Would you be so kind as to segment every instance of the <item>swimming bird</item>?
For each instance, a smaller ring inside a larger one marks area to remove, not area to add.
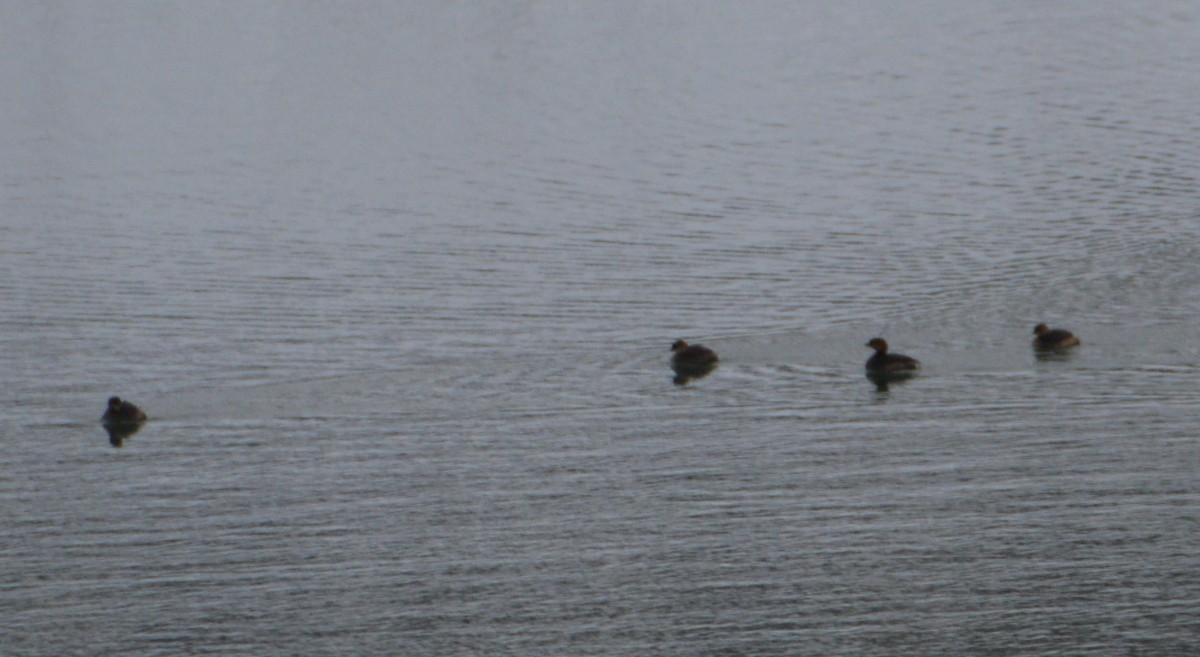
[[[689,345],[683,340],[677,340],[671,347],[673,354],[671,361],[671,366],[675,373],[674,383],[678,385],[685,385],[694,379],[700,379],[711,373],[717,367],[719,359],[714,351],[701,345]]]
[[[673,343],[671,350],[673,354],[671,361],[672,367],[697,367],[712,366],[720,360],[713,350],[701,345],[690,345],[685,341],[681,339]]]
[[[1081,343],[1080,339],[1069,331],[1062,329],[1051,329],[1045,323],[1040,323],[1033,330],[1035,337],[1033,341],[1033,346],[1038,349],[1063,349],[1080,345]]]
[[[888,344],[883,338],[875,337],[864,345],[875,350],[875,354],[866,361],[865,368],[870,373],[889,373],[908,372],[918,369],[921,364],[916,359],[902,354],[888,353]]]
[[[102,417],[102,421],[106,424],[139,424],[147,421],[147,414],[135,405],[116,396],[109,397],[107,408]]]

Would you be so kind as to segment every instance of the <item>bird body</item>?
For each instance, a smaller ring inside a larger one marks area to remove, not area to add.
[[[701,345],[690,345],[683,340],[678,340],[670,347],[673,354],[671,361],[672,367],[702,367],[715,365],[720,359],[713,350]]]
[[[866,361],[865,368],[868,372],[877,373],[884,373],[907,372],[917,370],[920,365],[919,361],[912,357],[900,354],[888,353],[888,345],[884,338],[872,338],[865,346],[875,349],[875,354]]]
[[[1045,323],[1036,325],[1033,332],[1035,336],[1033,343],[1034,347],[1040,349],[1063,349],[1080,345],[1081,343],[1080,339],[1068,330],[1060,329],[1051,329]]]
[[[102,421],[109,424],[137,424],[147,421],[147,414],[135,405],[118,397],[114,396],[109,399],[106,411],[102,417]]]
[[[678,340],[670,347],[673,353],[670,364],[676,375],[673,382],[679,385],[684,385],[695,379],[703,378],[716,369],[719,360],[717,354],[712,350],[702,345],[690,345],[683,340]]]

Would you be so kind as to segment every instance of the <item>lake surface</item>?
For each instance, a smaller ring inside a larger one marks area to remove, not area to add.
[[[1191,2],[863,3],[353,3],[4,3],[0,14],[0,336],[0,601],[4,655],[1192,655],[1200,643],[1200,407],[1200,236],[1199,7]],[[919,377],[879,389],[864,378],[865,340],[878,335],[925,364]],[[723,362],[708,378],[674,386],[667,348],[679,337],[717,349]],[[152,420],[115,448],[98,419],[110,394],[139,403]],[[1074,329],[1084,345],[1065,357],[1038,359],[1029,346],[1037,322]]]

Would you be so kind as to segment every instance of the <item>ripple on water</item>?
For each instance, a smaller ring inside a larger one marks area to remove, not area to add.
[[[1138,651],[1189,655],[1194,643],[1195,399],[1198,306],[1193,28],[1188,12],[1092,5],[1012,9],[943,3],[937,19],[882,3],[877,11],[756,4],[694,11],[660,5],[629,12],[546,3],[493,11],[383,3],[347,11],[249,12],[232,22],[198,4],[140,13],[4,10],[14,36],[12,95],[38,107],[11,115],[0,244],[0,383],[4,384],[0,551],[13,576],[0,593],[8,624],[0,643],[19,654],[188,652],[414,654],[938,654]],[[878,334],[924,363],[918,377],[880,389],[864,377],[865,340]],[[723,362],[710,377],[673,385],[668,346],[679,337],[716,348]],[[111,393],[144,405],[152,420],[118,451],[97,422]],[[1084,345],[1063,358],[1038,359],[1029,347],[1034,323],[1072,328]],[[179,56],[143,61],[146,49],[199,55],[182,75]]]

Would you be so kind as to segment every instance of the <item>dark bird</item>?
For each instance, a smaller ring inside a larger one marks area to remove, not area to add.
[[[692,367],[711,366],[717,363],[719,359],[714,351],[702,345],[690,345],[685,341],[681,339],[673,343],[671,350],[673,354],[671,361],[673,367]]]
[[[1080,345],[1081,343],[1080,339],[1069,331],[1062,329],[1051,329],[1046,324],[1042,323],[1036,326],[1033,331],[1035,337],[1033,341],[1033,346],[1038,349],[1063,349]]]
[[[685,385],[693,379],[699,379],[708,375],[717,367],[719,359],[714,351],[701,345],[689,345],[683,340],[678,340],[670,347],[673,354],[671,361],[671,366],[675,373],[674,384]]]
[[[914,358],[900,354],[888,353],[888,343],[882,338],[876,337],[867,342],[865,346],[875,350],[875,354],[866,361],[865,367],[868,373],[888,373],[907,372],[919,369],[920,363]]]
[[[135,405],[118,397],[114,396],[108,399],[108,405],[106,410],[102,417],[102,421],[106,424],[126,425],[131,424],[141,424],[147,420],[147,414]]]

